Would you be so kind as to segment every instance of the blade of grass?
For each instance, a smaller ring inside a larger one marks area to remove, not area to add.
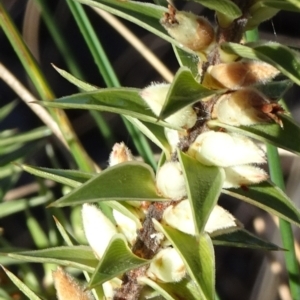
[[[300,300],[300,272],[295,250],[294,243],[294,238],[292,229],[291,224],[284,220],[280,219],[279,224],[281,237],[283,245],[283,248],[289,250],[284,252],[285,261],[289,277],[289,281],[291,293],[293,300]],[[270,175],[272,181],[280,188],[284,191],[285,187],[282,171],[280,163],[280,158],[278,153],[278,149],[272,145],[267,144],[267,153]],[[246,37],[247,41],[256,41],[258,38],[258,32],[257,28],[247,32]]]
[[[70,0],[66,0],[67,3],[87,44],[101,75],[106,83],[107,87],[119,87],[120,85],[119,81],[102,46],[85,12],[80,3]],[[127,129],[130,134],[137,149],[141,156],[144,158],[145,162],[149,163],[153,167],[157,167],[150,147],[145,137],[133,125],[128,122],[131,119],[127,117],[122,117],[122,118]]]
[[[22,38],[11,18],[1,1],[0,3],[0,24],[21,62],[31,80],[32,81],[40,96],[44,100],[53,100],[55,97],[52,91],[38,65]],[[89,171],[93,171],[94,169],[93,163],[78,140],[65,113],[62,111],[55,109],[50,111],[52,117],[57,121],[62,132],[71,150],[71,152],[78,165],[82,170]]]

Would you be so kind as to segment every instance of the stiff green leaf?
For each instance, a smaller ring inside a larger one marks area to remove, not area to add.
[[[81,93],[57,99],[54,101],[46,101],[42,102],[43,105],[49,107],[54,107],[64,109],[87,109],[111,112],[136,118],[163,126],[172,127],[170,124],[158,120],[139,95],[139,90],[131,88],[109,88],[105,89],[102,89],[90,92]]]
[[[167,300],[183,300],[181,299],[197,300],[201,299],[201,297],[194,283],[189,279],[185,278],[178,282],[172,283],[168,283],[156,282],[146,277],[141,277],[140,279],[139,277],[139,282],[143,283],[151,287]]]
[[[64,70],[59,68],[52,64],[52,65],[57,72],[63,77],[71,83],[78,87],[78,88],[83,90],[87,92],[92,91],[99,89],[99,87],[96,87],[77,78],[71,74]]]
[[[13,101],[5,105],[0,108],[0,121],[1,121],[7,117],[12,111],[16,106],[18,103],[18,101],[14,100],[16,101]]]
[[[7,275],[18,288],[21,291],[31,300],[41,300],[31,289],[30,290],[26,284],[25,284],[12,273],[5,268],[3,266],[2,268]]]
[[[214,299],[215,289],[215,263],[214,252],[212,242],[207,233],[200,234],[197,238],[191,235],[179,231],[169,226],[161,224],[157,221],[153,219],[156,229],[162,232],[176,249],[179,253],[186,266],[188,273],[199,289],[200,299],[207,300]]]
[[[177,41],[170,37],[160,23],[160,19],[163,17],[164,13],[168,12],[167,8],[149,3],[145,3],[136,1],[129,1],[107,0],[98,0],[94,1],[88,0],[76,0],[82,3],[93,7],[97,7],[106,11],[114,15],[118,16],[136,24],[141,27],[151,32],[165,40],[183,49],[188,52],[193,52],[189,49],[184,47]]]
[[[242,188],[234,189],[223,190],[223,193],[227,194],[256,206],[267,211],[268,212],[297,225],[300,226],[300,212],[294,205],[284,192],[280,189],[272,184],[271,182],[266,181],[259,184],[249,186],[245,189]]]
[[[274,81],[262,84],[258,84],[254,86],[252,86],[256,88],[266,96],[269,98],[273,99],[271,100],[276,100],[281,99],[288,90],[292,87],[293,83],[291,80],[283,80],[281,81]]]
[[[200,100],[201,99],[214,94],[224,92],[223,90],[217,92],[213,90],[209,90],[200,84],[195,80],[193,75],[189,69],[185,67],[181,67],[176,74],[173,80],[168,93],[165,103],[161,111],[159,118],[163,119],[169,116],[179,110]]]
[[[50,136],[52,133],[50,129],[46,127],[42,127],[31,130],[29,132],[17,134],[13,136],[5,138],[2,138],[0,141],[0,147],[4,147],[13,144],[24,143],[28,142],[45,137]]]
[[[165,135],[164,128],[161,126],[152,123],[144,122],[133,118],[129,121],[134,125],[146,136],[162,150],[163,150],[167,158],[170,159],[171,152],[171,148]]]
[[[113,237],[108,246],[103,256],[94,272],[88,285],[89,288],[92,288],[105,282],[124,273],[129,270],[140,267],[151,262],[151,261],[140,258],[133,254],[128,246],[127,242],[124,236],[120,234],[118,234]]]
[[[199,76],[198,69],[199,57],[196,55],[189,53],[174,45],[173,44],[173,49],[176,56],[178,62],[181,67],[187,67],[191,72],[194,78],[200,77]]]
[[[278,124],[274,123],[264,124],[260,124],[249,126],[241,126],[237,127],[233,126],[217,121],[209,121],[208,126],[212,128],[220,127],[232,132],[235,132],[240,134],[245,135],[263,142],[264,143],[269,143],[297,154],[300,155],[300,129],[299,125],[294,122],[291,118],[283,114],[280,117],[283,124],[283,129]]]
[[[51,206],[59,207],[90,202],[114,200],[153,201],[161,201],[164,199],[157,195],[153,170],[147,165],[143,163],[133,162],[126,162],[121,164],[108,168],[92,178],[65,196],[50,205]]]
[[[298,0],[288,0],[282,1],[278,0],[276,1],[263,1],[262,4],[263,6],[276,8],[278,9],[285,10],[289,11],[300,12],[300,4]]]
[[[253,29],[259,26],[259,24],[274,17],[279,11],[280,10],[272,7],[269,7],[264,5],[264,1],[257,1],[250,7],[249,12],[250,16],[246,25],[246,30]]]
[[[180,161],[185,179],[189,201],[192,208],[193,216],[196,234],[203,233],[205,225],[211,212],[216,204],[221,193],[223,183],[225,179],[225,175],[224,170],[216,167],[210,167],[202,165],[200,162],[181,152],[178,152],[178,156]]]
[[[99,262],[95,257],[91,248],[87,246],[63,246],[61,247],[55,247],[47,249],[40,250],[34,251],[27,251],[15,253],[11,253],[7,254],[9,257],[20,260],[24,262],[45,263],[51,263],[65,266],[72,267],[85,271],[92,273]]]
[[[73,170],[67,170],[57,169],[38,167],[23,164],[19,166],[25,171],[29,173],[37,176],[43,178],[52,180],[74,188],[80,186],[82,182],[83,183],[95,176],[97,174]]]
[[[274,244],[264,240],[250,233],[249,231],[241,229],[233,232],[216,236],[212,237],[212,241],[214,245],[219,246],[226,246],[235,247],[248,248],[266,250],[281,250],[283,249]]]
[[[29,198],[23,199],[19,199],[12,201],[7,201],[0,203],[0,218],[1,218],[23,211],[27,208],[37,207],[36,206],[48,204],[49,201],[53,200],[53,195],[51,191],[50,190],[47,194],[40,196]]]
[[[197,2],[208,8],[227,16],[229,18],[233,20],[241,16],[242,14],[241,10],[240,9],[233,1],[227,0],[194,0],[192,1]]]
[[[224,51],[236,54],[244,58],[252,59],[261,60],[270,64],[277,68],[294,82],[300,86],[300,55],[296,51],[292,50],[285,46],[281,44],[272,42],[256,44],[248,44],[247,46],[239,44],[231,43],[223,43],[221,47]]]

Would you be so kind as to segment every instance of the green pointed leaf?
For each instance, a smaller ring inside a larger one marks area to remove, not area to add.
[[[178,156],[180,161],[185,179],[189,201],[192,208],[196,234],[202,233],[210,214],[217,202],[220,196],[225,176],[224,170],[216,167],[210,167],[202,165],[201,163],[182,152],[178,152]]]
[[[53,133],[51,131],[49,128],[42,126],[44,127],[37,128],[32,130],[25,133],[16,134],[10,137],[0,139],[0,147],[4,147],[13,144],[24,143],[49,136]]]
[[[65,196],[50,205],[51,206],[59,207],[90,202],[114,200],[153,201],[161,201],[164,199],[157,195],[154,174],[152,169],[147,164],[136,162],[126,162],[121,164],[108,168],[95,176]]]
[[[128,246],[127,242],[124,236],[119,233],[112,238],[110,242],[91,279],[88,285],[89,288],[92,288],[103,283],[128,271],[132,269],[137,268],[150,263],[150,261],[141,258],[133,254]]]
[[[89,272],[93,272],[98,263],[98,261],[95,257],[91,248],[87,246],[64,246],[60,247],[55,247],[47,249],[34,251],[28,251],[13,253],[8,254],[9,257],[20,260],[24,262],[45,263],[51,263],[65,266],[72,267],[85,271]]]
[[[49,201],[53,200],[53,195],[51,191],[47,191],[49,192],[44,195],[30,198],[20,199],[19,199],[12,201],[7,201],[0,203],[0,218],[1,218],[23,211],[27,208],[32,208],[41,205],[45,205],[49,203]]]
[[[94,1],[88,0],[76,0],[79,2],[93,7],[97,7],[106,11],[112,14],[123,18],[128,21],[132,22],[162,38],[163,39],[183,49],[188,52],[193,52],[189,49],[184,47],[177,41],[170,37],[160,23],[160,19],[163,17],[164,13],[168,12],[167,8],[149,3],[145,3],[136,1],[129,1],[107,0],[98,0]]]
[[[176,249],[179,253],[186,266],[188,273],[199,289],[200,299],[207,300],[214,299],[215,289],[215,263],[214,252],[212,242],[207,233],[200,234],[197,238],[179,231],[169,226],[160,224],[157,220],[153,220],[156,229],[162,232]]]
[[[191,72],[194,78],[200,77],[199,76],[198,69],[199,57],[196,55],[189,53],[174,45],[173,44],[173,49],[176,56],[178,62],[181,67],[187,67]]]
[[[133,117],[148,122],[154,123],[161,126],[172,127],[170,124],[162,121],[158,121],[157,116],[155,116],[143,100],[139,95],[139,90],[131,88],[108,88],[106,89],[101,89],[94,91],[81,93],[57,99],[54,101],[43,101],[41,104],[47,107],[54,107],[64,109],[87,109],[111,112]]]
[[[41,300],[32,290],[28,288],[26,284],[25,284],[12,273],[5,268],[3,266],[2,268],[7,275],[18,288],[21,291],[31,300]]]
[[[208,8],[225,15],[229,18],[233,20],[241,16],[242,14],[241,10],[240,9],[233,1],[227,0],[194,0],[192,1],[197,2]]]
[[[15,108],[19,101],[15,101],[17,100],[13,101],[5,105],[0,108],[0,121],[1,121],[7,117],[12,111]]]
[[[141,121],[136,119],[132,119],[131,122],[134,125],[146,136],[162,150],[163,150],[167,158],[170,159],[171,152],[171,148],[165,135],[164,128],[161,126],[151,123]]]
[[[74,188],[80,186],[82,182],[83,184],[97,174],[90,173],[74,170],[67,170],[57,169],[38,167],[23,164],[19,166],[25,171],[36,176],[52,180],[56,182],[58,182]]]
[[[211,128],[215,128],[218,127],[227,129],[228,131],[235,132],[240,134],[245,135],[263,142],[264,143],[269,143],[297,154],[300,155],[300,129],[299,125],[294,122],[291,118],[283,114],[280,117],[283,124],[283,129],[277,123],[260,124],[249,126],[241,126],[237,127],[233,126],[217,121],[209,121],[207,125]]]
[[[88,92],[90,91],[94,91],[98,89],[100,89],[99,88],[92,85],[81,80],[77,78],[71,74],[64,70],[59,68],[52,64],[52,65],[57,72],[63,77],[71,83],[78,87],[78,88]]]
[[[294,82],[300,86],[300,55],[296,51],[292,50],[285,46],[278,43],[268,42],[269,43],[252,44],[244,45],[232,43],[223,43],[221,47],[225,51],[230,53],[234,53],[242,57],[250,59],[255,59],[261,60],[270,64],[277,68]]]
[[[223,246],[238,247],[255,249],[270,250],[283,250],[280,247],[272,243],[259,238],[248,231],[241,229],[243,230],[239,230],[226,234],[224,234],[212,237],[212,241],[214,245],[219,246]]]
[[[259,184],[249,186],[245,189],[241,188],[237,189],[233,189],[223,190],[223,193],[227,194],[256,206],[287,221],[295,224],[300,226],[300,213],[299,211],[284,192],[269,181],[266,181]]]
[[[140,279],[139,277],[139,282],[143,283],[149,286],[159,293],[164,299],[169,300],[183,300],[181,299],[197,300],[201,299],[201,296],[198,291],[194,283],[189,279],[185,278],[180,281],[181,282],[168,283],[156,282],[146,277],[141,277]]]
[[[250,8],[249,10],[250,16],[246,25],[246,30],[253,29],[257,27],[263,22],[268,20],[275,16],[279,11],[279,9],[274,8],[265,6],[263,1],[256,1]]]
[[[159,118],[163,119],[167,117],[186,106],[194,103],[205,97],[210,96],[217,93],[223,93],[223,90],[218,91],[210,90],[206,88],[200,84],[195,80],[193,75],[189,69],[185,67],[181,67],[177,72],[171,85],[164,105],[161,111]]]
[[[276,8],[278,9],[285,10],[289,11],[300,12],[300,4],[298,0],[288,0],[282,1],[278,0],[276,1],[263,1],[262,4],[263,6]]]
[[[293,83],[291,80],[283,80],[281,81],[274,81],[266,83],[256,85],[252,87],[255,87],[256,88],[266,96],[269,98],[273,99],[271,100],[276,100],[281,99],[288,90],[292,87]]]

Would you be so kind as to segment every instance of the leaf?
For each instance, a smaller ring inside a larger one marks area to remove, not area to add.
[[[47,249],[32,251],[27,251],[15,253],[11,253],[7,254],[9,257],[20,260],[24,262],[45,263],[51,263],[65,266],[72,267],[85,271],[92,273],[97,265],[98,261],[95,257],[91,248],[87,246],[63,246],[61,247],[55,247]]]
[[[41,300],[32,290],[28,288],[26,284],[25,284],[12,273],[2,266],[2,268],[6,274],[11,280],[18,288],[21,291],[31,300]]]
[[[198,101],[203,98],[219,93],[223,93],[225,90],[214,91],[206,88],[200,84],[195,80],[193,75],[189,69],[185,67],[181,67],[177,72],[171,85],[164,105],[161,111],[159,118],[163,119],[169,116],[179,110]]]
[[[294,205],[284,192],[269,181],[266,181],[259,184],[249,186],[245,189],[241,188],[237,189],[233,189],[223,190],[223,193],[227,194],[256,206],[287,221],[295,224],[300,226],[300,212]]]
[[[164,7],[156,5],[150,3],[146,3],[135,1],[129,1],[107,0],[98,0],[94,1],[88,0],[77,0],[78,2],[102,9],[112,14],[123,18],[128,21],[132,22],[145,29],[151,32],[165,40],[183,49],[188,52],[193,53],[190,49],[184,47],[177,41],[170,37],[160,23],[160,20],[163,16],[169,10]]]
[[[14,100],[14,101],[11,102],[5,105],[0,108],[0,122],[8,116],[9,116],[9,115],[16,106],[17,105],[19,101]]]
[[[146,164],[137,162],[126,162],[107,169],[98,174],[65,196],[51,204],[50,206],[59,207],[90,202],[114,200],[151,201],[160,201],[165,200],[156,194],[156,188],[153,170]]]
[[[49,201],[53,200],[53,195],[51,191],[47,191],[49,192],[44,195],[30,198],[23,199],[19,199],[12,201],[7,201],[0,203],[0,218],[1,218],[23,211],[27,208],[37,207],[36,206],[48,204]]]
[[[228,246],[233,247],[250,248],[254,249],[271,250],[283,250],[280,247],[270,242],[264,240],[250,233],[249,231],[242,229],[243,230],[239,230],[229,233],[220,235],[212,237],[212,241],[214,245],[219,246]]]
[[[250,7],[249,12],[250,16],[247,23],[245,27],[246,30],[253,29],[259,26],[259,24],[274,17],[279,11],[279,9],[274,8],[265,6],[263,1],[257,1],[252,3],[254,4]]]
[[[173,49],[176,56],[178,62],[181,67],[187,67],[191,72],[194,78],[197,78],[199,75],[198,69],[199,57],[196,55],[189,53],[174,45],[173,44]]]
[[[54,101],[43,101],[41,104],[47,107],[54,107],[64,109],[88,109],[111,112],[129,116],[140,119],[144,121],[154,123],[161,126],[172,127],[171,125],[163,121],[159,121],[139,95],[139,90],[131,88],[107,88],[90,92],[86,92],[73,95],[57,99]]]
[[[151,262],[151,261],[140,258],[132,253],[130,249],[125,238],[122,234],[118,234],[113,237],[108,246],[103,256],[94,272],[88,285],[89,288],[92,288],[105,282],[124,273],[129,270],[140,267]]]
[[[37,128],[32,130],[25,133],[16,134],[10,137],[0,139],[0,147],[3,147],[20,143],[24,143],[32,141],[38,139],[46,137],[52,135],[52,133],[50,129],[46,127],[42,126],[44,127]]]
[[[292,87],[293,83],[291,80],[284,80],[280,81],[274,81],[266,83],[261,84],[257,84],[252,87],[254,87],[264,94],[264,95],[273,100],[277,100],[283,97],[286,92]]]
[[[243,14],[242,13],[239,7],[233,2],[229,0],[194,0],[192,1],[197,2],[208,8],[221,13],[225,15],[229,18],[233,20],[241,16]]]
[[[144,122],[133,118],[129,121],[134,125],[146,136],[154,143],[160,148],[163,150],[167,158],[170,159],[171,152],[171,148],[165,135],[164,128],[158,125],[152,123]]]
[[[98,87],[96,87],[77,78],[71,74],[64,70],[57,67],[53,64],[52,63],[53,68],[63,77],[71,83],[78,87],[78,88],[88,92],[89,91],[94,91],[100,88]]]
[[[25,171],[36,176],[52,180],[66,185],[72,187],[77,187],[81,185],[81,183],[83,183],[95,176],[97,174],[91,173],[90,173],[74,170],[66,170],[49,168],[37,167],[24,164],[23,164],[19,166]]]
[[[178,152],[179,160],[182,166],[184,176],[186,184],[189,202],[192,208],[196,234],[203,233],[205,225],[206,224],[210,214],[216,204],[221,193],[223,183],[225,179],[225,175],[224,170],[216,167],[210,167],[202,165],[200,162],[181,152]]]
[[[156,282],[146,277],[140,277],[139,282],[143,283],[151,287],[167,300],[183,300],[181,299],[197,300],[201,299],[201,297],[194,283],[189,279],[185,278],[180,281],[181,282],[170,283]]]
[[[263,1],[262,4],[263,6],[276,8],[278,9],[290,11],[296,12],[300,12],[300,4],[298,0],[288,0],[282,1],[276,0],[278,1]]]
[[[292,50],[285,46],[278,43],[272,42],[266,42],[268,43],[251,44],[251,43],[246,46],[244,45],[232,43],[223,43],[221,46],[222,49],[227,52],[236,54],[242,57],[250,59],[258,59],[268,63],[272,65],[277,68],[285,75],[298,85],[300,84],[300,55],[296,51]]]
[[[191,235],[179,231],[169,226],[160,224],[159,222],[153,219],[154,224],[156,229],[164,234],[174,247],[176,248],[185,264],[185,265],[190,276],[198,287],[201,298],[198,299],[209,300],[214,299],[215,289],[215,262],[213,246],[210,237],[205,233],[200,234],[197,238]]]
[[[229,131],[234,132],[245,135],[263,142],[264,143],[269,143],[297,154],[300,155],[300,127],[289,117],[281,113],[280,118],[283,124],[283,129],[278,124],[274,123],[264,124],[260,124],[249,126],[241,126],[237,127],[233,126],[214,120],[207,123],[210,128],[214,128],[219,127],[224,128]]]

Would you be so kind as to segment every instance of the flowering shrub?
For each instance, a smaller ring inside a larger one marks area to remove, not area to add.
[[[66,79],[82,88],[85,92],[44,103],[45,106],[59,108],[94,109],[122,114],[163,150],[156,173],[148,164],[137,161],[123,143],[114,146],[109,159],[109,168],[99,173],[70,172],[23,166],[28,172],[59,181],[70,179],[67,184],[75,189],[50,205],[54,207],[82,205],[82,219],[85,236],[90,247],[79,245],[70,241],[67,232],[62,232],[69,246],[10,255],[14,258],[32,260],[39,258],[66,266],[72,266],[88,273],[87,288],[93,290],[94,296],[77,286],[69,276],[60,269],[53,273],[58,299],[144,299],[162,297],[166,299],[215,299],[215,269],[214,244],[260,248],[275,250],[277,246],[256,238],[248,239],[250,233],[243,229],[243,225],[217,203],[221,193],[226,193],[264,209],[292,223],[300,225],[300,214],[282,190],[269,180],[269,175],[261,166],[267,162],[266,155],[257,141],[266,142],[300,154],[300,144],[287,137],[300,135],[300,129],[293,121],[278,101],[292,81],[299,85],[300,60],[297,52],[276,43],[247,43],[243,38],[245,32],[272,16],[281,8],[279,2],[266,1],[196,1],[216,11],[217,21],[214,25],[204,18],[189,12],[179,11],[172,5],[167,8],[153,4],[130,1],[100,0],[95,1],[79,0],[85,4],[95,6],[132,21],[172,43],[180,66],[172,83],[153,83],[143,89],[123,88],[97,89],[65,72],[58,70]],[[293,59],[292,65],[283,60],[283,54]],[[97,203],[107,208],[101,211]],[[289,78],[281,81],[280,74]],[[70,289],[72,295],[63,292]],[[265,14],[259,13],[264,6]]]

